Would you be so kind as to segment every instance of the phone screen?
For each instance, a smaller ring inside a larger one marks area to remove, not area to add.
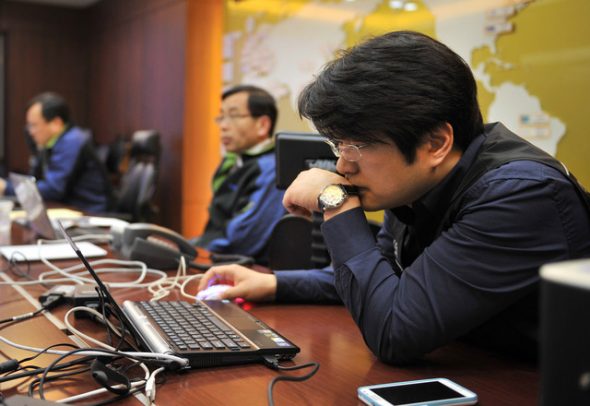
[[[371,388],[372,391],[387,401],[393,404],[400,404],[422,402],[446,399],[450,399],[463,398],[464,396],[460,393],[439,382],[428,382],[378,388]]]

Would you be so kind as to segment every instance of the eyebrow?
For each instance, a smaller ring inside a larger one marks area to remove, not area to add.
[[[238,112],[238,113],[240,112],[240,108],[236,107],[230,107],[227,111],[227,113],[231,113]],[[224,110],[222,109],[220,109],[220,113],[224,113]]]

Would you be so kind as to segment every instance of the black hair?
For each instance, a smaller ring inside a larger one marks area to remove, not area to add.
[[[70,115],[69,108],[64,98],[59,94],[52,92],[44,92],[32,98],[27,105],[27,110],[35,104],[39,103],[41,105],[42,115],[46,121],[50,121],[57,117],[61,118],[65,125],[70,122]]]
[[[273,135],[276,122],[278,115],[278,111],[274,97],[270,93],[263,89],[252,85],[239,85],[223,91],[222,100],[223,100],[232,95],[237,93],[244,92],[248,94],[248,105],[249,113],[254,117],[268,116],[271,121],[271,125],[269,133],[269,137]]]
[[[423,34],[410,31],[396,31],[369,40],[341,53],[337,59],[327,64],[314,81],[306,86],[300,95],[298,103],[300,115],[311,120],[319,132],[331,138],[345,138],[360,142],[382,142],[387,139],[392,140],[402,153],[408,163],[414,162],[416,149],[424,140],[427,135],[447,122],[454,128],[454,147],[464,151],[473,138],[483,131],[483,122],[477,99],[477,88],[472,72],[465,61],[445,45]]]

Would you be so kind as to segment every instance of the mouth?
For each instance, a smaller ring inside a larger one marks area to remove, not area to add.
[[[362,200],[362,198],[364,194],[366,191],[366,189],[358,186],[356,185],[352,185],[355,187],[356,191],[356,195]]]

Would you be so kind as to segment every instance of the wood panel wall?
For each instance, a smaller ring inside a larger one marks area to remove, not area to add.
[[[55,91],[66,97],[69,102],[73,119],[81,125],[88,126],[88,107],[87,86],[89,65],[86,29],[87,24],[86,13],[82,10],[53,7],[6,1],[0,1],[0,30],[5,34],[5,134],[4,147],[6,152],[4,165],[6,169],[27,172],[29,152],[23,136],[26,105],[29,100],[38,93],[46,91]]]
[[[82,10],[7,1],[0,1],[0,29],[6,36],[6,132],[5,149],[7,153],[5,165],[8,170],[26,171],[28,166],[28,152],[23,136],[26,101],[39,92],[53,90],[63,94],[71,106],[76,123],[91,128],[98,143],[109,143],[119,135],[130,136],[133,131],[152,128],[160,132],[163,145],[160,176],[156,199],[161,211],[157,222],[177,230],[181,230],[182,174],[182,154],[185,84],[186,8],[187,0],[103,0],[94,6]]]
[[[130,136],[134,131],[144,129],[157,129],[160,133],[163,146],[156,202],[161,211],[157,222],[177,230],[181,229],[181,185],[183,124],[185,83],[186,5],[186,0],[104,0],[90,9],[89,60],[89,121],[97,139],[102,142],[112,142],[117,135]]]

